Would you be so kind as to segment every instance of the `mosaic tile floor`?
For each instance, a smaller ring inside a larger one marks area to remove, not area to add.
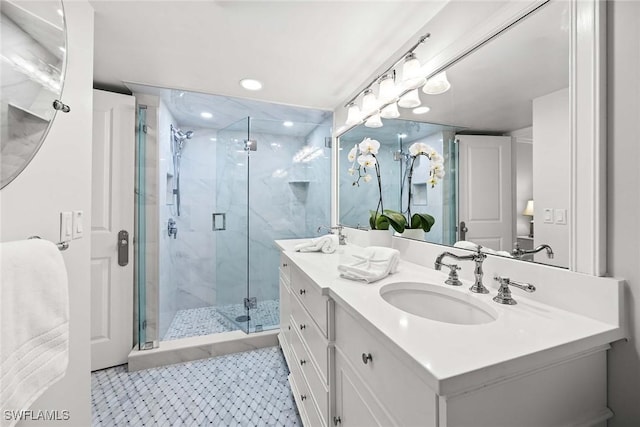
[[[293,427],[302,426],[287,379],[288,372],[285,361],[278,346],[129,373],[124,365],[92,373],[92,423],[93,427],[122,426],[226,426],[274,426]]]
[[[179,310],[176,314],[163,339],[169,340],[206,335],[237,330],[246,330],[248,322],[236,322],[237,317],[247,315],[247,311],[242,304],[234,304],[221,306]],[[279,300],[265,300],[257,302],[257,308],[249,310],[250,319],[248,323],[249,333],[272,329],[279,326]]]

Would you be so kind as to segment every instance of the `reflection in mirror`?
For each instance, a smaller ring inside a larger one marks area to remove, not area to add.
[[[569,265],[569,257],[570,155],[569,48],[570,11],[568,3],[551,1],[505,31],[459,60],[445,71],[451,88],[440,94],[430,94],[420,91],[422,105],[431,109],[419,116],[406,109],[400,108],[402,120],[383,120],[382,128],[370,128],[360,125],[340,136],[340,223],[350,226],[368,226],[369,210],[375,208],[377,186],[362,184],[354,186],[348,173],[347,154],[352,146],[367,137],[381,142],[380,165],[385,206],[404,213],[425,212],[434,217],[435,223],[428,232],[401,235],[440,244],[471,248],[477,243],[488,251],[515,258],[564,267]],[[434,187],[429,182],[429,160],[423,157],[413,173],[413,181],[410,186],[407,180],[409,147],[416,142],[424,142],[444,157],[444,176]]]
[[[15,1],[3,0],[0,4],[1,46],[2,66],[0,73],[0,114],[1,120],[0,151],[1,163],[0,189],[12,181],[29,163],[41,145],[56,111],[53,107],[53,102],[61,97],[66,51],[66,42],[64,29],[63,8],[61,1]]]

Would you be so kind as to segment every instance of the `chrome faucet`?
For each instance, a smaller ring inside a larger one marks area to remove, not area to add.
[[[500,285],[497,296],[492,299],[499,304],[513,305],[517,304],[516,300],[512,298],[510,288],[509,290],[509,285],[514,286],[523,290],[530,293],[535,292],[536,289],[535,286],[528,283],[514,281],[506,277],[501,277],[496,275],[494,278]]]
[[[512,251],[511,254],[516,258],[522,259],[524,255],[537,253],[543,250],[546,250],[547,257],[550,259],[554,259],[554,254],[552,248],[547,244],[542,244],[538,246],[534,249],[526,250],[520,248],[519,244],[516,242],[514,242],[515,247]]]
[[[339,245],[346,245],[346,236],[342,233],[345,226],[339,225],[336,226],[319,226],[317,230],[318,234],[319,233],[324,229],[329,230],[327,231],[331,234],[336,234],[332,231],[337,230],[338,231]]]
[[[483,273],[482,265],[487,256],[485,253],[481,252],[482,246],[478,245],[477,252],[473,254],[469,255],[460,256],[450,252],[443,252],[436,258],[435,265],[435,270],[440,270],[443,265],[442,260],[446,257],[451,257],[457,260],[467,260],[474,261],[475,265],[474,273],[475,279],[474,285],[470,287],[470,290],[475,293],[480,293],[485,294],[490,292],[482,283]]]

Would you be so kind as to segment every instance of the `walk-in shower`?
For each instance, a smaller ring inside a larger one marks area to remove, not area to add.
[[[177,96],[177,91],[156,89],[156,99],[147,95],[140,98],[138,109],[138,239],[137,254],[138,340],[140,349],[161,347],[163,341],[242,330],[247,334],[279,328],[279,286],[278,277],[279,253],[273,240],[317,236],[317,226],[330,223],[330,112],[275,105],[261,102],[190,93]],[[207,121],[200,118],[200,112],[206,108],[217,118]],[[244,113],[246,117],[229,122],[232,116]],[[284,121],[292,121],[294,126],[283,126]]]

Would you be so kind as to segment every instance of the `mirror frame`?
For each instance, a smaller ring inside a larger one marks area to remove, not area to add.
[[[571,12],[569,75],[570,79],[571,149],[570,174],[571,178],[570,223],[570,257],[569,270],[590,275],[602,276],[606,274],[606,3],[598,0],[570,0]],[[423,67],[428,78],[449,67],[527,16],[532,12],[550,1],[564,1],[560,0],[529,1],[508,3],[479,25],[427,60]],[[346,109],[340,105],[334,112],[333,152],[332,161],[332,225],[339,223],[339,153],[338,138],[353,127],[342,126],[346,118]],[[389,65],[385,63],[365,81],[370,80]],[[465,6],[461,3],[449,3],[451,7],[458,8],[462,14]],[[426,33],[432,25],[428,23],[418,34]],[[396,57],[405,50],[400,49],[391,57]],[[348,99],[361,91],[354,91]]]

